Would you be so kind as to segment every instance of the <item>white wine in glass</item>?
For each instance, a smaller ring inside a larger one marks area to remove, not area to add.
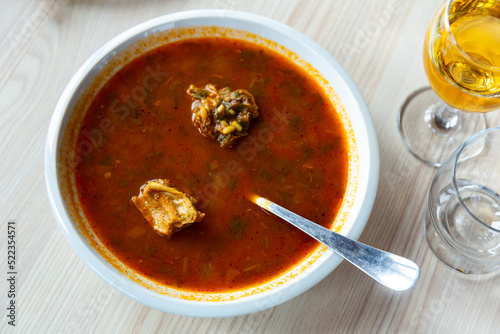
[[[472,113],[482,113],[500,109],[500,0],[451,0],[440,9],[430,23],[424,43],[424,67],[431,89],[422,89],[410,96],[401,108],[398,121],[399,129],[405,145],[409,151],[422,160],[432,165],[439,166],[444,159],[474,133],[487,127],[483,116]]]

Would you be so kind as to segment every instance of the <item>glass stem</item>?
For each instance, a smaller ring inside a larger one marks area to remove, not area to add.
[[[434,118],[437,125],[443,129],[448,130],[453,128],[457,126],[459,117],[458,112],[459,112],[457,109],[453,108],[446,104],[445,103],[442,107],[437,110],[435,114],[435,118]]]

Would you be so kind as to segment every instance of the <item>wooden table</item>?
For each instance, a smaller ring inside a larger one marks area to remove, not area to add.
[[[371,0],[339,1],[265,1],[219,0],[213,1],[121,0],[3,0],[0,15],[0,111],[0,187],[2,194],[0,201],[0,333],[63,333],[146,332],[191,333],[197,332],[334,333],[498,333],[500,329],[500,277],[467,278],[446,268],[430,251],[423,237],[422,218],[429,186],[435,169],[422,164],[405,151],[400,141],[395,122],[398,108],[410,92],[426,84],[422,63],[422,43],[428,22],[439,6],[441,1]],[[212,7],[242,10],[266,16],[289,25],[309,36],[327,49],[347,70],[359,86],[371,110],[379,140],[381,161],[380,183],[374,209],[360,240],[365,243],[408,257],[419,264],[422,272],[420,280],[412,290],[402,293],[390,292],[344,261],[334,272],[313,288],[287,303],[252,315],[221,319],[201,319],[172,315],[148,308],[122,295],[105,284],[77,258],[59,230],[50,208],[45,189],[43,158],[45,139],[50,118],[62,90],[80,65],[104,43],[131,26],[162,14],[191,9]],[[15,220],[17,236],[16,329],[8,325],[7,310],[7,223]],[[491,126],[500,123],[493,113],[487,116]]]

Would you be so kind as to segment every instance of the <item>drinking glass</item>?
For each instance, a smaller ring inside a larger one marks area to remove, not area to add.
[[[486,128],[486,121],[482,113],[500,109],[500,0],[450,0],[442,6],[431,21],[425,38],[423,55],[425,72],[431,87],[421,88],[410,95],[400,109],[398,116],[398,128],[405,147],[415,156],[430,165],[437,166],[470,136]]]
[[[485,130],[471,137],[461,146],[439,167],[434,178],[429,192],[428,203],[428,208],[424,217],[426,239],[430,247],[440,260],[453,269],[468,274],[477,274],[488,273],[500,268],[500,174],[499,170],[500,162],[500,127]]]

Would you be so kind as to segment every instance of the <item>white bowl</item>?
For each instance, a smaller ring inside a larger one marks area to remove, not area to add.
[[[278,43],[277,47],[298,55],[292,60],[300,65],[309,64],[323,77],[322,84],[331,94],[349,135],[350,155],[350,179],[342,208],[345,212],[337,224],[341,224],[340,233],[354,239],[359,237],[371,212],[377,189],[379,168],[377,140],[370,114],[361,94],[352,80],[335,59],[319,45],[301,33],[287,26],[264,17],[242,12],[222,10],[197,10],[171,14],[147,21],[130,29],[111,40],[91,56],[76,73],[68,84],[58,102],[49,127],[45,155],[45,174],[49,200],[56,219],[64,235],[78,256],[104,281],[122,293],[145,305],[164,311],[181,315],[205,317],[225,317],[253,313],[282,303],[311,288],[336,268],[341,261],[340,257],[324,247],[318,248],[315,255],[262,288],[253,288],[240,292],[223,294],[195,296],[175,292],[168,289],[152,288],[150,282],[136,274],[124,275],[117,264],[106,261],[96,249],[95,239],[93,246],[79,231],[85,223],[84,215],[68,202],[75,201],[74,196],[70,201],[64,191],[58,163],[61,145],[73,108],[85,90],[94,79],[117,54],[153,34],[160,34],[190,26],[216,26],[247,31],[259,36],[268,41]]]

